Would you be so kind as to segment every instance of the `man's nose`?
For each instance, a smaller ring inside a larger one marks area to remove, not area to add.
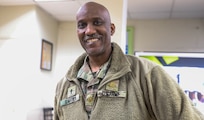
[[[96,33],[95,27],[93,25],[89,24],[88,23],[85,33],[87,35],[91,35]]]

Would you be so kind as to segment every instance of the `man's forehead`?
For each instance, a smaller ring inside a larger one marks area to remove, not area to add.
[[[81,17],[80,18],[84,17],[93,18],[97,18],[106,17],[107,15],[106,16],[107,12],[106,12],[102,9],[97,9],[99,8],[95,9],[89,9],[91,8],[87,9],[86,8],[84,9],[80,9],[82,10],[78,11],[77,16],[77,18]]]
[[[77,13],[78,14],[82,12],[82,13],[91,12],[101,12],[105,10],[104,6],[97,4],[91,2],[91,3],[84,4],[84,5],[80,7]]]
[[[90,2],[86,3],[79,8],[89,7],[87,8],[92,8],[105,9],[105,6],[102,5],[94,2]]]
[[[90,2],[86,3],[80,7],[78,11],[76,16],[77,20],[81,19],[96,18],[106,19],[110,19],[109,13],[107,9],[102,5],[94,2]]]

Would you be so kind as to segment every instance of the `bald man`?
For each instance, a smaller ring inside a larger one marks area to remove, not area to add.
[[[160,66],[149,61],[143,58],[138,58],[134,56],[125,55],[117,44],[111,41],[111,37],[115,31],[115,25],[111,21],[109,12],[103,5],[93,2],[88,2],[81,6],[76,15],[77,27],[77,32],[80,44],[84,48],[85,52],[80,56],[77,59],[57,86],[56,91],[54,111],[54,120],[204,120],[204,116],[200,113],[186,96],[182,90],[178,85]]]

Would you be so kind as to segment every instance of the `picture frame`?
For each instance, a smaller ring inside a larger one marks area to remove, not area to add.
[[[41,57],[40,68],[43,70],[51,71],[52,69],[52,61],[53,47],[53,43],[50,42],[44,39],[42,39],[41,53]]]

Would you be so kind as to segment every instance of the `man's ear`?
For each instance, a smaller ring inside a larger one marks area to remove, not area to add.
[[[115,26],[112,22],[111,25],[111,37],[115,32]]]

